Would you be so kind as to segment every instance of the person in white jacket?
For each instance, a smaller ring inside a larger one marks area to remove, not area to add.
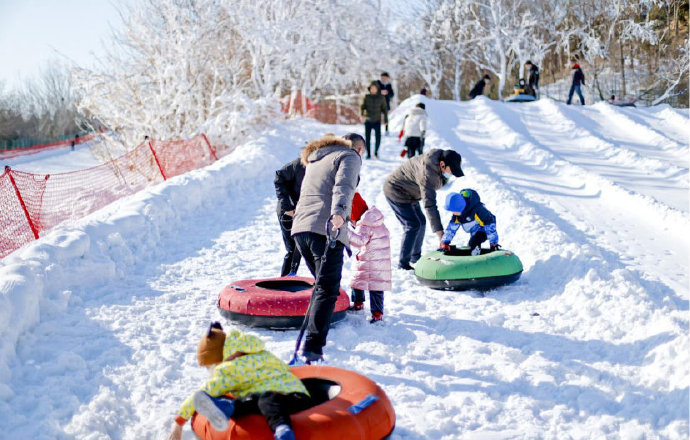
[[[400,133],[399,138],[406,135],[405,143],[408,159],[418,154],[421,155],[423,152],[425,131],[427,126],[427,116],[424,103],[419,103],[405,115],[403,124],[403,128]]]

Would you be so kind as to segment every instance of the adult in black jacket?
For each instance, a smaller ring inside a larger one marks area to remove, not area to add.
[[[378,80],[378,84],[380,92],[384,97],[386,101],[387,111],[390,112],[390,101],[395,95],[391,84],[389,74],[386,72],[382,72],[380,78],[380,80]],[[388,122],[386,122],[385,129],[386,136],[389,133]]]
[[[585,85],[585,78],[579,64],[573,64],[572,68],[574,71],[572,82],[567,103],[570,106],[574,92],[577,92],[579,98],[582,105],[585,105],[585,100],[581,91],[581,85]]]
[[[525,66],[528,70],[527,87],[526,93],[531,95],[537,98],[537,91],[539,88],[539,68],[530,61],[528,60],[525,64]]]
[[[483,78],[478,81],[470,92],[469,95],[470,99],[474,99],[477,96],[483,95],[483,92],[485,85],[488,85],[490,81],[490,77],[487,73]]]
[[[381,140],[381,122],[388,124],[388,111],[385,99],[380,92],[378,81],[372,81],[369,87],[369,93],[365,95],[364,99],[361,106],[361,113],[364,118],[365,128],[365,134],[367,159],[371,159],[371,131],[374,130],[375,140],[375,146],[374,155],[378,160],[378,152]]]
[[[277,211],[283,239],[286,250],[280,276],[292,275],[296,274],[300,263],[301,255],[291,235],[292,222],[299,196],[302,183],[305,173],[305,168],[299,157],[281,167],[276,173],[274,180],[275,189],[278,200]]]

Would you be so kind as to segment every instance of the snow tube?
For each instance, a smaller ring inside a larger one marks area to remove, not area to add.
[[[234,282],[224,288],[219,294],[218,305],[221,315],[228,319],[253,327],[259,327],[275,329],[284,329],[299,328],[302,323],[310,301],[314,279],[302,277],[281,277],[255,280],[243,280]],[[349,298],[341,287],[332,317],[331,324],[344,319],[349,305]]]
[[[352,371],[330,366],[299,366],[291,369],[294,374],[303,381],[310,394],[314,406],[291,416],[293,430],[297,439],[321,440],[379,440],[388,438],[395,427],[395,412],[384,391],[370,379]],[[252,415],[231,419],[227,430],[223,432],[215,431],[203,416],[196,413],[192,419],[192,430],[203,440],[273,440],[273,435],[264,417],[260,415]]]
[[[528,102],[532,102],[536,100],[537,99],[533,96],[528,94],[520,93],[521,94],[516,94],[506,99],[505,98],[505,102],[515,102],[519,103]]]
[[[420,283],[434,289],[445,290],[468,290],[472,289],[483,290],[489,289],[514,282],[520,278],[523,268],[521,261],[512,251],[501,249],[493,252],[488,249],[482,249],[479,256],[471,256],[469,247],[453,248],[448,252],[434,251],[423,256],[415,265],[415,274]]]

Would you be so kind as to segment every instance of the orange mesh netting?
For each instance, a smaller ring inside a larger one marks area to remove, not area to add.
[[[165,179],[208,165],[216,160],[215,153],[203,134],[188,140],[174,141],[151,140],[141,144],[131,151],[111,161],[91,168],[71,172],[51,174],[38,174],[12,170],[8,166],[0,177],[0,258],[7,255],[63,221],[78,219],[107,205],[120,198],[138,191],[149,185],[161,182]]]

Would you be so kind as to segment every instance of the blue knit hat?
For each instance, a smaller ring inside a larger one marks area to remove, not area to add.
[[[461,194],[457,193],[449,193],[446,198],[445,203],[445,209],[452,212],[462,212],[466,205],[466,200]]]

